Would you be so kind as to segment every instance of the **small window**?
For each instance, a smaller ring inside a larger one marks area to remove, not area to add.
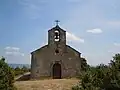
[[[59,50],[57,49],[56,48],[55,53],[59,53]]]

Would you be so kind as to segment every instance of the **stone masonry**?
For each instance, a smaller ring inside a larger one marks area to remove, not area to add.
[[[41,79],[39,78],[44,76],[48,77],[52,77],[61,78],[73,77],[79,74],[81,70],[81,53],[80,53],[71,47],[67,45],[66,44],[66,31],[65,31],[62,29],[57,25],[56,26],[49,30],[48,33],[48,45],[46,45],[36,50],[31,53],[31,78],[34,79]]]

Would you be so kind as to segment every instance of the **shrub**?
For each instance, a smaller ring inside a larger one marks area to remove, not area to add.
[[[5,63],[5,58],[2,57],[0,60],[0,90],[14,90],[15,88],[13,84],[14,82],[14,75],[12,69],[7,65],[9,64]]]
[[[23,68],[17,67],[14,69],[13,68],[15,76],[17,76],[25,73],[30,71],[29,68],[28,68],[25,66],[21,67]]]
[[[112,59],[109,65],[107,65],[101,64],[95,67],[90,67],[86,72],[81,75],[81,82],[79,83],[80,84],[72,88],[72,90],[120,90],[120,54],[116,54],[113,58],[113,61]]]

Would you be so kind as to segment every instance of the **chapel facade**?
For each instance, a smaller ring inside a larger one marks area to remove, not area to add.
[[[66,45],[66,31],[62,29],[57,25],[56,26],[49,30],[48,31],[48,44],[36,50],[31,53],[31,79],[40,79],[40,77],[50,77],[54,79],[59,79],[64,78],[73,77],[77,75],[81,72],[81,53],[74,49],[68,45]]]

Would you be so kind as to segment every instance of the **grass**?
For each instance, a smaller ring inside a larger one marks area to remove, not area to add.
[[[71,90],[72,86],[76,85],[77,84],[79,80],[77,79],[51,79],[45,80],[47,79],[43,80],[31,81],[17,81],[15,82],[15,86],[16,86],[18,90]]]

